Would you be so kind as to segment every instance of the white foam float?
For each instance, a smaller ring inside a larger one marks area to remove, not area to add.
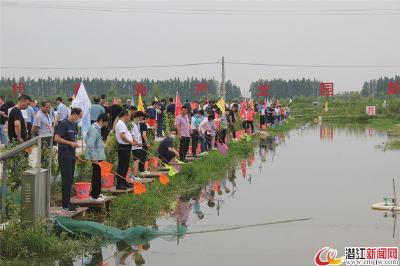
[[[372,209],[377,210],[387,211],[391,211],[400,212],[400,205],[390,205],[383,203],[385,202],[380,202],[378,203],[372,204]]]

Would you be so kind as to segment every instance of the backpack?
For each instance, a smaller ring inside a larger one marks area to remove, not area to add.
[[[202,117],[196,116],[194,116],[194,126],[197,130],[202,120]]]

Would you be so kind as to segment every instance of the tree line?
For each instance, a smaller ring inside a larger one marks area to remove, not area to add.
[[[396,75],[394,78],[384,77],[378,78],[380,79],[375,79],[368,81],[364,82],[363,87],[361,91],[361,95],[365,96],[369,96],[379,98],[383,98],[389,95],[388,92],[388,87],[390,82],[395,82],[396,80],[400,86],[400,75]],[[400,90],[397,95],[398,97],[400,94]]]
[[[250,93],[252,98],[255,99],[260,100],[265,98],[265,96],[259,96],[259,84],[269,86],[269,97],[280,98],[286,98],[298,96],[319,96],[319,90],[321,81],[313,79],[307,79],[304,78],[300,79],[291,79],[287,80],[279,79],[272,79],[270,80],[266,79],[262,79],[252,82],[250,86]]]
[[[183,79],[177,78],[166,80],[157,80],[149,79],[135,80],[127,79],[77,78],[72,77],[64,78],[42,78],[34,79],[22,77],[17,80],[14,78],[4,78],[2,77],[0,81],[0,94],[9,99],[15,99],[13,92],[13,83],[23,82],[25,85],[25,94],[32,96],[37,99],[43,98],[44,96],[53,97],[60,96],[66,98],[72,97],[74,85],[78,83],[83,82],[87,91],[90,96],[99,96],[104,94],[109,98],[119,97],[120,98],[130,98],[134,93],[135,87],[137,83],[142,83],[146,88],[147,95],[144,100],[150,101],[156,97],[159,99],[165,98],[174,97],[176,92],[178,92],[183,102],[186,98],[192,101],[195,100],[216,99],[218,98],[220,85],[218,81],[214,79],[204,79],[191,78]],[[225,84],[227,100],[237,99],[242,97],[240,87],[228,80]],[[196,86],[200,83],[206,83],[208,86],[208,94],[204,90],[200,95],[196,95]]]
[[[313,79],[304,79],[285,80],[281,79],[261,80],[253,81],[250,86],[250,94],[253,99],[264,99],[264,96],[258,96],[259,92],[259,84],[265,84],[269,85],[269,97],[280,98],[284,98],[300,96],[311,96],[316,97],[320,95],[320,85],[321,81]],[[384,77],[364,82],[362,89],[358,92],[363,96],[367,96],[377,98],[385,98],[388,94],[388,86],[390,82],[397,81],[400,85],[400,76],[396,75],[394,78]],[[350,95],[354,92],[340,92],[341,96]],[[334,95],[339,95],[338,91],[334,91]],[[397,96],[400,95],[400,89]]]

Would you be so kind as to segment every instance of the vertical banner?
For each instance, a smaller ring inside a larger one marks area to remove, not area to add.
[[[20,96],[24,94],[25,92],[25,84],[22,82],[18,82],[20,83],[14,83],[13,86],[13,91],[14,97],[16,97],[18,92],[18,96]]]
[[[366,106],[366,114],[369,116],[375,116],[376,114],[376,107],[374,106]]]
[[[145,84],[141,83],[136,83],[134,87],[134,95],[137,96],[141,95],[142,96],[146,96],[147,94],[147,90]]]
[[[258,96],[260,97],[264,97],[269,96],[269,88],[270,88],[268,84],[266,83],[262,84],[262,83],[260,80],[258,87]]]
[[[195,90],[195,95],[198,96],[202,93],[206,92],[207,94],[208,92],[208,84],[206,83],[198,83],[197,85],[196,83]]]
[[[391,95],[398,95],[400,91],[400,83],[397,81],[392,81],[394,82],[389,82],[388,85],[388,94]]]
[[[323,82],[321,83],[320,84],[320,96],[333,96],[334,92],[334,86],[333,82]]]

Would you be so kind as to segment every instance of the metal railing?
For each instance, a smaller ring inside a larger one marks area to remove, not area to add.
[[[1,199],[2,213],[4,216],[6,213],[6,199],[8,191],[7,185],[8,173],[7,169],[8,165],[7,164],[8,160],[12,158],[16,155],[22,152],[26,152],[26,150],[36,145],[38,146],[37,153],[37,158],[35,167],[39,173],[42,167],[42,145],[44,139],[48,139],[47,143],[48,143],[50,150],[48,158],[47,171],[47,191],[46,193],[48,209],[50,206],[50,184],[49,179],[51,176],[51,172],[53,139],[53,134],[42,134],[44,135],[37,136],[27,141],[16,146],[10,150],[0,154],[0,160],[3,164],[2,179],[2,195]]]

